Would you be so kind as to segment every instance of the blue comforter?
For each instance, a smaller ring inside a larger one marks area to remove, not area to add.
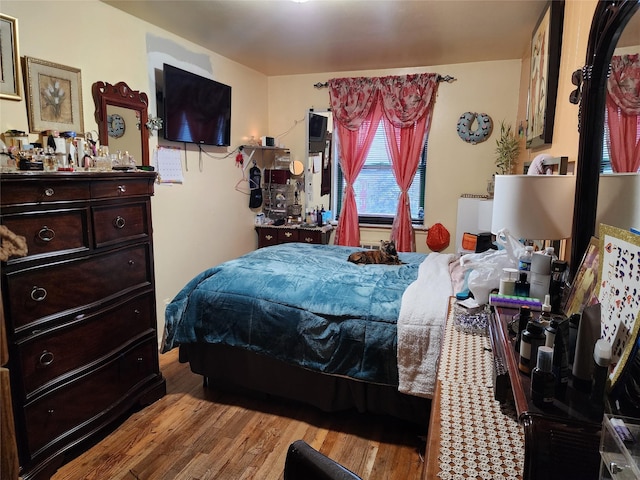
[[[427,255],[414,253],[400,253],[404,265],[356,265],[347,261],[349,254],[360,249],[350,247],[288,243],[260,249],[205,271],[188,283],[166,308],[164,352],[182,344],[206,342],[225,344],[272,356],[289,363],[330,374],[342,375],[368,382],[398,386],[397,356],[397,323],[402,295],[407,286],[417,278],[418,267]]]

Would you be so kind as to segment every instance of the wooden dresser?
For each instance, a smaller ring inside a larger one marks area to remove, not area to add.
[[[159,370],[150,197],[153,193],[155,176],[153,172],[103,173],[13,173],[0,175],[1,223],[14,233],[26,237],[28,256],[10,259],[2,265],[2,290],[8,344],[12,397],[21,475],[24,479],[49,478],[61,464],[84,449],[120,422],[134,408],[149,404],[166,394],[165,381]]]
[[[330,238],[331,230],[331,226],[319,227],[278,226],[265,225],[255,227],[258,237],[258,248],[290,242],[299,242],[315,244],[328,244]]]

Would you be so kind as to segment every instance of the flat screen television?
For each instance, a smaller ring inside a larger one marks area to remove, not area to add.
[[[164,63],[163,70],[163,126],[164,138],[170,141],[219,146],[230,146],[231,114],[231,87]]]

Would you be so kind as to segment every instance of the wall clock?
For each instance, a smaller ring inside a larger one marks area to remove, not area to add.
[[[125,132],[125,123],[124,119],[121,115],[117,114],[107,115],[107,121],[108,135],[114,138],[119,138],[123,136]]]

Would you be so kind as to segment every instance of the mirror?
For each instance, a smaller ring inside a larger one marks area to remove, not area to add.
[[[331,111],[310,109],[306,119],[306,129],[307,163],[305,183],[306,203],[306,208],[310,209],[324,205],[325,209],[331,209],[331,185],[333,146],[332,138],[333,120]]]
[[[578,160],[576,171],[576,192],[573,222],[571,260],[571,279],[575,276],[576,271],[592,237],[596,231],[596,216],[600,183],[600,167],[603,156],[605,113],[606,85],[611,59],[614,54],[627,53],[640,44],[640,25],[639,0],[625,0],[620,2],[608,0],[597,2],[588,42],[586,66],[582,70],[584,81],[580,106],[579,120],[580,130]],[[640,350],[637,345],[635,350],[627,361],[628,371],[610,398],[623,415],[637,416],[640,412],[640,386],[636,380],[640,372]],[[624,201],[629,202],[631,194],[627,193]]]
[[[137,165],[149,165],[149,147],[147,126],[148,118],[148,98],[146,93],[131,90],[126,83],[120,82],[115,85],[103,82],[97,82],[91,87],[95,105],[95,118],[98,124],[99,140],[101,145],[107,145],[111,154],[121,151],[122,153],[127,152],[134,157]]]
[[[595,233],[599,179],[603,148],[605,100],[606,96],[606,85],[610,60],[621,37],[625,44],[638,43],[637,27],[638,19],[629,22],[632,18],[640,16],[637,12],[640,4],[639,0],[625,0],[621,2],[608,0],[598,2],[594,15],[587,47],[586,65],[583,69],[584,80],[580,105],[579,121],[580,135],[579,140],[578,161],[576,169],[576,193],[574,209],[570,266],[571,278],[574,276],[591,238]],[[626,34],[628,23],[630,36]],[[624,40],[631,37],[630,41]]]

